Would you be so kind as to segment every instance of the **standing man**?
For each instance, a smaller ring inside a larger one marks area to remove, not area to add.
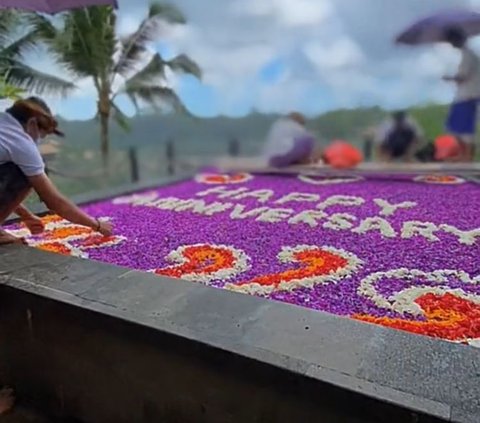
[[[23,201],[33,189],[49,209],[70,222],[88,227],[105,235],[110,235],[113,227],[108,223],[99,221],[85,213],[60,193],[45,173],[45,167],[37,145],[39,140],[50,134],[56,134],[61,135],[57,128],[57,123],[45,102],[38,98],[33,97],[26,100],[18,101],[4,113],[0,113],[0,226],[13,213],[17,214],[33,234],[40,234],[44,229],[41,220],[22,205]],[[24,241],[9,234],[0,227],[0,245],[15,243],[21,243]]]
[[[450,110],[446,126],[448,131],[457,137],[462,147],[462,158],[466,161],[473,161],[475,153],[475,139],[478,103],[480,100],[480,59],[474,51],[468,46],[466,33],[459,28],[452,28],[446,31],[445,36],[446,41],[461,52],[461,62],[457,73],[452,76],[446,76],[442,79],[446,81],[455,83],[457,88],[455,98]]]

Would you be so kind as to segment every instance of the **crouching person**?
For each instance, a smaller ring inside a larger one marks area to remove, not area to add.
[[[111,223],[101,222],[85,213],[60,193],[46,174],[43,160],[38,149],[39,140],[50,134],[63,135],[57,128],[57,123],[46,104],[40,98],[32,97],[26,100],[19,100],[4,113],[0,113],[0,224],[1,226],[12,213],[17,214],[27,227],[34,235],[42,232],[44,228],[41,220],[21,204],[33,189],[49,209],[70,222],[88,227],[104,235],[110,235],[112,231]],[[0,229],[0,245],[25,242]]]
[[[280,168],[295,165],[309,164],[314,161],[315,137],[307,130],[305,117],[300,114],[295,112],[288,115],[275,122],[270,130],[264,147],[263,156],[268,166]]]

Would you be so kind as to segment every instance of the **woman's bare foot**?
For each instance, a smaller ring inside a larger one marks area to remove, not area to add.
[[[16,237],[1,229],[0,230],[0,246],[2,245],[17,244],[21,244],[26,245],[26,242],[24,238],[20,238]]]
[[[13,408],[15,400],[15,398],[13,394],[13,390],[8,388],[3,388],[0,392],[0,416],[1,416],[9,412]]]

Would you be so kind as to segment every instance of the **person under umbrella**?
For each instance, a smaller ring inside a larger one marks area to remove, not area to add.
[[[476,129],[477,105],[480,98],[480,60],[476,53],[468,46],[468,38],[480,34],[480,12],[465,9],[453,9],[440,11],[416,21],[398,35],[395,42],[412,46],[432,43],[447,42],[462,53],[462,60],[458,71],[455,75],[445,76],[444,80],[455,83],[457,90],[446,124],[446,128],[449,132],[457,137],[462,147],[462,159],[471,161],[474,157],[474,141]]]
[[[462,156],[465,161],[473,161],[475,152],[475,138],[478,107],[478,103],[480,100],[480,58],[468,45],[466,33],[460,28],[453,27],[445,31],[445,40],[461,52],[461,62],[458,71],[455,75],[448,76],[444,76],[444,81],[453,82],[456,86],[456,93],[454,101],[451,106],[446,125],[448,131],[457,137],[462,147]]]

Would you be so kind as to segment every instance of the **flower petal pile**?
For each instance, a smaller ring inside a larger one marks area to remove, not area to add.
[[[121,265],[167,277],[179,278],[237,292],[255,295],[384,326],[461,343],[480,344],[480,186],[454,176],[433,176],[367,179],[346,177],[324,178],[302,175],[280,176],[239,173],[229,174],[203,173],[190,180],[90,205],[85,208],[92,216],[111,218],[117,234],[107,238],[53,216],[45,217],[47,230],[41,237],[28,237],[29,244],[40,249]],[[18,235],[27,236],[28,232],[24,227],[11,228]]]

